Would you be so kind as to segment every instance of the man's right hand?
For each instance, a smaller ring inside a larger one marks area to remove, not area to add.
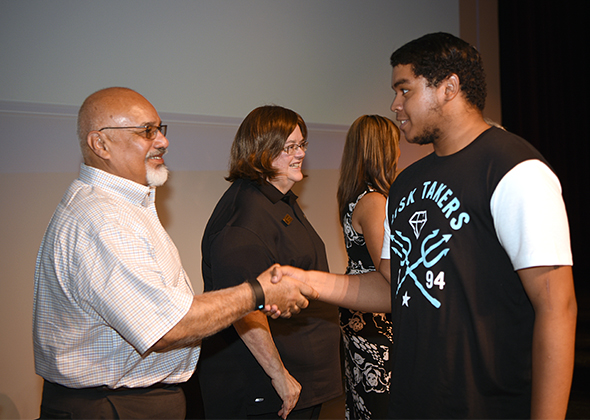
[[[278,265],[273,265],[257,278],[261,285],[265,295],[266,307],[264,312],[275,318],[279,316],[286,318],[298,313],[303,309],[307,307],[309,303],[309,299],[317,299],[320,295],[310,286],[284,274]],[[270,278],[274,278],[273,282]]]
[[[276,264],[271,267],[272,271],[271,272],[272,275],[271,280],[272,283],[276,283],[280,282],[283,276],[287,276],[295,279],[309,285],[310,283],[308,276],[310,272],[302,269],[287,265],[280,265]]]

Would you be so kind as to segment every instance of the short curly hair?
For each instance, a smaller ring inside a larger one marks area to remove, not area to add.
[[[278,176],[278,170],[272,166],[273,161],[282,153],[286,141],[290,134],[299,126],[304,140],[307,138],[307,127],[301,116],[294,111],[277,105],[266,105],[255,109],[248,114],[239,127],[231,147],[229,167],[229,174],[225,179],[232,182],[238,179],[248,179],[264,184]]]
[[[469,103],[481,111],[484,110],[487,91],[484,71],[481,56],[475,48],[466,42],[451,34],[439,32],[425,35],[402,46],[391,55],[390,60],[392,67],[400,65],[411,65],[415,77],[423,76],[429,84],[436,87],[444,80],[452,74],[456,74],[459,78],[461,90]]]

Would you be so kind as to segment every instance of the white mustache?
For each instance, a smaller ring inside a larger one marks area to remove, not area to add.
[[[146,160],[152,157],[157,156],[161,156],[163,157],[166,153],[167,155],[167,148],[163,147],[159,147],[161,148],[157,148],[155,151],[149,152],[146,156]]]

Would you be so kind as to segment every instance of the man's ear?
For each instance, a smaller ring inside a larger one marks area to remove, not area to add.
[[[456,74],[452,74],[442,82],[444,87],[444,96],[447,101],[454,99],[458,95],[460,91],[460,82],[459,78]]]
[[[110,157],[110,153],[109,148],[106,143],[106,140],[102,136],[100,132],[96,131],[90,131],[87,136],[87,143],[90,150],[96,155],[101,158],[106,160]]]

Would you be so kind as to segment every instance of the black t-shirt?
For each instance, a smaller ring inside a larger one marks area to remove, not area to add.
[[[531,388],[531,348],[534,312],[517,273],[497,237],[490,209],[490,199],[502,177],[516,165],[531,158],[546,161],[533,147],[521,138],[496,128],[490,128],[462,150],[450,156],[440,157],[433,153],[403,171],[391,187],[388,212],[390,227],[392,306],[394,341],[390,415],[396,418],[524,418],[530,416]]]
[[[296,196],[291,191],[284,195],[270,184],[260,185],[255,182],[240,179],[234,182],[219,201],[206,227],[202,242],[202,267],[205,291],[226,288],[243,283],[247,278],[256,277],[274,263],[290,265],[304,269],[329,271],[324,244],[304,215],[296,201]],[[303,387],[296,409],[304,408],[327,401],[341,394],[341,376],[339,356],[339,332],[337,307],[313,300],[307,309],[289,319],[269,320],[271,332],[284,364],[291,374]],[[203,341],[201,357],[197,368],[207,417],[235,418],[251,414],[278,412],[282,403],[266,374],[240,338],[232,326]]]

